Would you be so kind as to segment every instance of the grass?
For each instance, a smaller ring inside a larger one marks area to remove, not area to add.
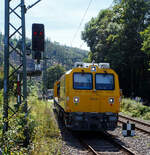
[[[132,100],[128,98],[124,98],[122,101],[121,106],[121,112],[122,112],[132,117],[138,117],[145,120],[150,120],[150,107],[142,105],[143,104],[134,100]]]
[[[31,106],[30,111],[28,118],[28,124],[30,140],[30,143],[27,149],[22,146],[22,142],[24,139],[23,129],[21,125],[22,121],[22,118],[24,118],[24,114],[20,113],[16,114],[14,118],[9,123],[11,126],[11,130],[10,128],[8,133],[7,131],[7,140],[3,140],[5,141],[3,145],[3,154],[20,155],[59,155],[62,145],[60,134],[60,132],[54,118],[52,110],[52,103],[50,103],[46,101],[39,101],[36,96],[32,95],[34,96],[28,98],[28,105],[30,108]],[[1,90],[0,95],[0,144],[2,144],[2,138],[1,140],[2,134],[2,106],[3,94]]]
[[[30,105],[32,109],[31,112],[31,116],[34,121],[34,128],[31,140],[32,141],[30,147],[30,154],[35,155],[59,155],[62,145],[61,143],[60,132],[54,119],[54,117],[52,111],[52,103],[45,102],[41,101],[34,100],[32,97],[30,100]]]
[[[2,150],[4,155],[6,154],[17,155],[57,155],[61,154],[60,152],[62,145],[61,137],[60,134],[60,130],[59,130],[54,118],[52,108],[52,101],[51,103],[46,101],[41,101],[37,99],[37,92],[39,88],[37,82],[30,80],[28,82],[28,92],[30,95],[28,98],[28,107],[30,107],[30,111],[28,117],[27,116],[28,121],[27,125],[29,130],[30,143],[27,149],[23,147],[24,137],[25,139],[24,134],[25,124],[23,120],[25,117],[25,113],[22,113],[23,105],[19,107],[19,112],[17,112],[9,122],[10,127],[8,131],[4,137],[4,141],[2,141],[3,121],[3,90],[1,89],[3,86],[3,81],[2,83],[3,76],[3,72],[1,72],[2,69],[0,68],[0,147]],[[9,106],[13,108],[14,110],[14,106],[16,103],[16,97],[14,97],[12,93],[10,96]],[[11,110],[9,110],[9,117],[13,114]],[[16,88],[15,84],[14,86],[14,90]]]
[[[24,135],[23,132],[24,132],[22,124],[23,123],[22,118],[24,118],[24,113],[20,113],[20,109],[19,108],[19,112],[14,115],[11,114],[13,114],[11,110],[9,110],[9,117],[12,116],[12,117],[13,118],[9,119],[9,123],[10,129],[9,127],[8,133],[7,131],[3,137],[3,141],[2,139],[3,123],[3,91],[2,89],[0,92],[0,147],[2,150],[4,155],[7,154],[19,154],[21,155],[26,153],[28,149],[21,147],[23,143],[24,139]],[[15,104],[14,103],[13,99],[11,96],[10,103],[10,107]]]

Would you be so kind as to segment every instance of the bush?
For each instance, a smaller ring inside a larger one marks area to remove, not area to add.
[[[143,117],[143,119],[148,120],[150,120],[150,112],[146,113]]]
[[[25,138],[24,133],[24,132],[26,128],[25,126],[27,126],[24,120],[25,116],[25,113],[22,113],[22,110],[23,106],[24,105],[20,106],[19,111],[15,114],[10,114],[11,117],[13,115],[13,117],[10,119],[9,120],[9,129],[3,136],[3,142],[1,138],[1,141],[0,141],[2,149],[4,154],[8,154],[15,153],[13,154],[17,153],[20,154],[24,154],[28,151],[27,150],[26,148],[23,148]],[[1,136],[2,138],[2,134],[1,132]],[[2,123],[1,126],[2,128]],[[28,123],[30,123],[29,121]]]
[[[28,84],[31,86],[29,90],[30,91],[30,95],[28,98],[28,106],[30,110],[28,111],[30,111],[27,116],[27,124],[24,119],[26,115],[22,111],[24,104],[20,105],[19,110],[14,116],[13,113],[10,109],[9,114],[9,116],[13,116],[9,121],[9,126],[12,128],[9,128],[8,133],[7,131],[3,137],[4,142],[3,140],[2,142],[3,121],[2,113],[3,93],[2,89],[0,92],[0,144],[3,154],[22,154],[26,155],[30,154],[34,155],[35,154],[59,154],[61,153],[57,150],[61,150],[61,144],[60,133],[53,116],[51,104],[43,101],[40,101],[36,98],[38,98],[37,93],[38,87],[33,85],[32,81]],[[25,139],[24,132],[28,129],[29,144],[28,148],[24,148]],[[14,108],[14,106],[16,103],[16,98],[11,96],[9,106]]]
[[[150,120],[150,107],[149,107],[142,105],[143,104],[134,100],[128,99],[123,99],[121,105],[121,112],[122,112],[133,117],[139,117],[145,119]]]
[[[2,67],[0,67],[0,91],[3,87],[3,79],[4,73]]]
[[[0,90],[0,106],[2,106],[3,100],[3,90]]]

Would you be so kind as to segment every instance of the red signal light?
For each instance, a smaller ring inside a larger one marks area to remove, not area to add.
[[[40,33],[41,37],[43,34],[41,31]]]
[[[34,32],[35,37],[37,34],[37,32]]]

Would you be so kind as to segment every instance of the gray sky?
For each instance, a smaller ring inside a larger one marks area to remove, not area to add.
[[[61,44],[71,46],[71,42],[73,47],[77,47],[79,48],[82,44],[82,49],[88,49],[81,39],[81,32],[84,28],[85,23],[87,23],[92,17],[96,17],[101,9],[105,9],[111,6],[113,1],[114,0],[93,0],[86,15],[82,24],[74,40],[73,39],[74,36],[86,10],[90,1],[91,0],[43,0],[27,12],[26,17],[26,33],[28,38],[31,38],[31,31],[32,23],[43,23],[45,26],[45,30],[46,38],[48,38],[52,41],[56,41],[60,43]],[[0,0],[0,32],[4,32],[4,1],[6,0]],[[33,4],[37,0],[25,0],[26,6]]]

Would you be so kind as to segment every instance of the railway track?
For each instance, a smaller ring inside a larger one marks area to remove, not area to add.
[[[121,114],[119,114],[119,118],[118,122],[121,123],[127,123],[128,120],[130,123],[134,123],[135,125],[135,129],[139,130],[145,133],[150,134],[150,124],[145,122],[143,122],[140,120],[135,119],[127,116],[125,116]]]
[[[132,155],[136,154],[134,152],[127,148],[122,144],[121,144],[118,142],[117,141],[114,136],[113,136],[106,132],[100,134],[103,134],[101,135],[96,137],[98,138],[94,138],[90,139],[84,138],[81,136],[77,136],[77,138],[82,145],[87,149],[89,153],[87,154],[100,155],[109,155],[113,154],[113,155],[115,154],[120,155],[125,154]]]
[[[63,127],[65,126],[64,125],[62,121],[60,121],[62,125],[62,137],[65,137],[65,143],[63,147],[65,153],[67,149],[67,153],[71,155],[76,154],[85,155],[93,155],[91,154],[98,155],[102,155],[100,154],[107,155],[123,155],[128,154],[132,155],[135,154],[139,154],[143,155],[145,154],[149,154],[150,150],[148,145],[150,144],[149,135],[142,132],[138,130],[136,133],[136,137],[135,138],[129,137],[125,138],[122,136],[122,132],[121,127],[118,127],[115,131],[109,132],[111,134],[106,133],[107,135],[102,134],[98,132],[99,133],[94,134],[93,132],[84,133],[86,132],[72,132]],[[128,121],[124,119],[124,123]],[[120,116],[119,120],[121,118]],[[128,119],[128,120],[132,121],[129,119]],[[71,147],[74,146],[73,148]]]

